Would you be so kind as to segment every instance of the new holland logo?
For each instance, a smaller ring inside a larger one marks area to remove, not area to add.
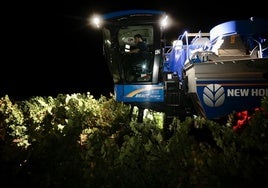
[[[221,106],[224,102],[225,98],[225,94],[224,89],[221,85],[217,84],[209,84],[204,88],[203,95],[203,100],[206,105],[210,107],[217,107]]]

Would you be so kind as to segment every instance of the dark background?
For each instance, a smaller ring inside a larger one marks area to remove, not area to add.
[[[2,8],[4,12],[4,20],[2,23],[2,37],[0,91],[0,96],[8,95],[13,98],[18,99],[25,99],[35,96],[56,96],[61,93],[65,94],[82,93],[90,92],[96,97],[113,93],[113,86],[112,79],[102,56],[102,43],[101,32],[95,30],[90,27],[87,20],[89,16],[95,13],[99,13],[103,14],[114,11],[133,9],[153,9],[166,11],[174,21],[174,25],[170,28],[167,36],[170,41],[177,38],[185,29],[191,32],[208,32],[214,26],[223,22],[236,19],[248,19],[251,17],[268,17],[265,5],[257,1],[246,3],[247,2],[223,1],[165,1],[129,0],[123,1],[101,0],[96,2],[83,0],[74,0],[72,1],[58,1],[10,2]]]

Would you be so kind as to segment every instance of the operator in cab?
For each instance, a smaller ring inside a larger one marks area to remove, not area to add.
[[[142,36],[143,35],[137,34],[135,35],[134,36],[134,40],[135,46],[134,46],[128,51],[125,53],[127,54],[124,66],[125,68],[125,72],[126,80],[129,81],[145,81],[147,80],[143,79],[143,75],[147,76],[146,75],[148,74],[145,74],[148,69],[148,48],[147,44],[144,40]]]
[[[136,34],[135,36],[134,34],[134,39],[135,47],[128,52],[128,53],[133,54],[138,57],[145,58],[146,58],[146,53],[148,48],[147,45],[140,34]]]

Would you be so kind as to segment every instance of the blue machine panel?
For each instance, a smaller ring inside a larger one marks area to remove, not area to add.
[[[267,88],[268,84],[266,80],[261,81],[259,80],[255,81],[251,80],[246,82],[244,81],[197,81],[197,94],[205,112],[208,119],[210,119],[224,116],[230,114],[234,111],[239,112],[237,111],[242,111],[246,109],[252,109],[261,105],[261,100],[264,96],[268,96],[268,90]]]
[[[148,84],[149,85],[115,85],[115,93],[116,99],[117,101],[128,102],[163,102],[164,100],[164,88],[163,84],[152,85]]]
[[[244,35],[249,35],[262,33],[266,33],[268,30],[268,21],[265,19],[253,19],[253,18],[250,20],[241,20],[229,21],[218,25],[214,27],[210,30],[210,40],[212,41],[218,37],[222,35],[224,35],[232,33],[238,33]]]

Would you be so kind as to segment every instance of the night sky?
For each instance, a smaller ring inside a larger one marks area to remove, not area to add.
[[[18,3],[10,2],[4,7],[5,17],[2,37],[2,46],[0,90],[0,96],[8,95],[16,99],[25,99],[35,96],[56,96],[61,93],[62,94],[84,93],[88,92],[97,97],[101,95],[108,95],[113,92],[113,83],[102,54],[101,33],[90,27],[87,21],[88,17],[94,13],[106,13],[114,11],[133,9],[153,9],[166,11],[170,16],[174,22],[167,36],[170,40],[175,39],[185,30],[192,32],[208,32],[213,26],[226,21],[237,19],[248,19],[251,17],[264,17],[267,11],[263,4],[254,1],[254,5],[246,4],[236,5],[234,1],[228,2],[217,1],[215,5],[211,3],[188,1],[147,1],[133,0],[119,1],[106,0],[94,1],[84,0],[62,1],[55,2],[47,1],[39,1],[28,3],[22,2]]]

